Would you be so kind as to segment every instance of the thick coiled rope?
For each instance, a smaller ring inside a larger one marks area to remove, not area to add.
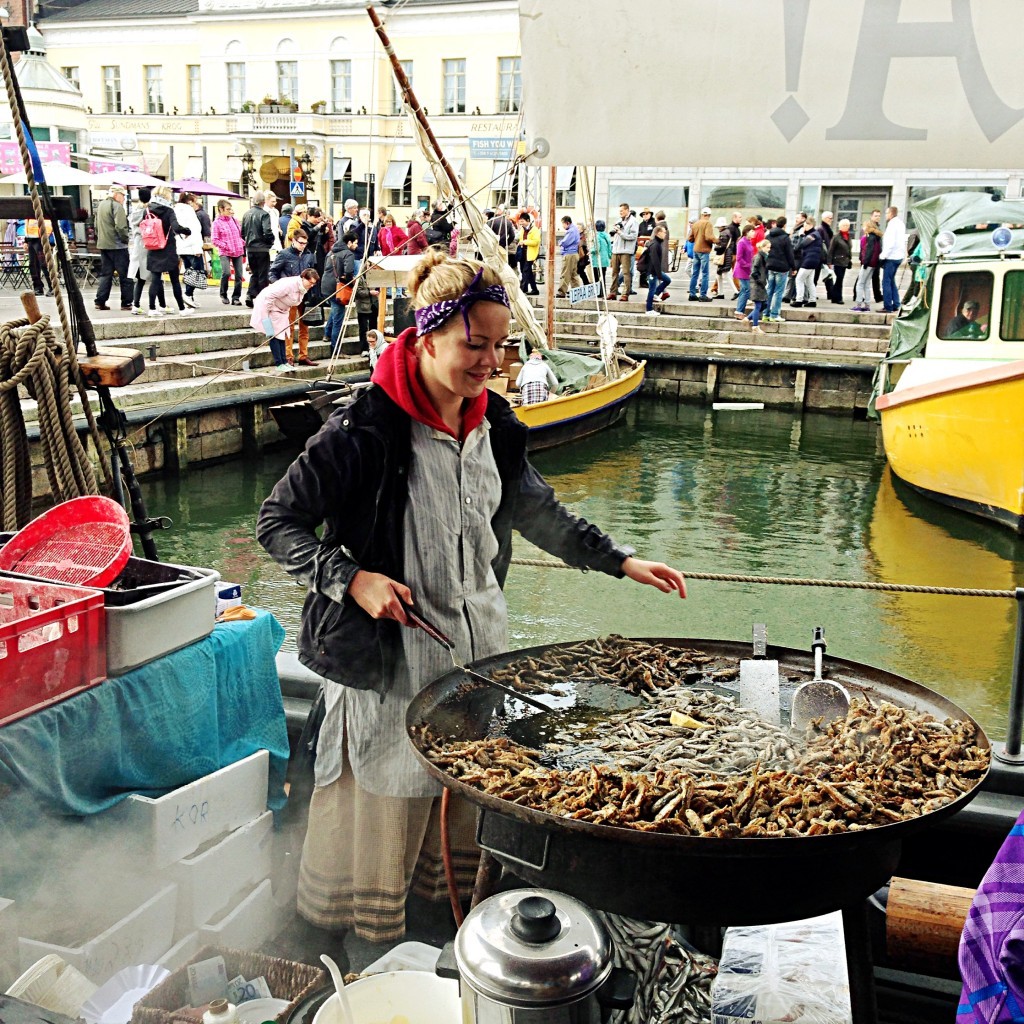
[[[76,497],[98,493],[97,479],[74,425],[71,404],[73,383],[72,364],[66,346],[59,342],[45,314],[39,321],[17,320],[0,325],[0,497],[2,501],[2,526],[4,530],[15,530],[26,524],[32,516],[32,485],[29,444],[18,387],[23,386],[36,402],[42,454],[53,500],[57,503]]]
[[[852,581],[809,578],[781,577],[684,571],[684,575],[688,580],[821,587],[904,593],[913,593],[950,596],[965,596],[991,598],[1017,598],[1016,590],[939,587],[866,581]],[[545,568],[569,569],[576,568],[563,562],[547,559],[522,559],[514,558],[510,561],[515,565]]]

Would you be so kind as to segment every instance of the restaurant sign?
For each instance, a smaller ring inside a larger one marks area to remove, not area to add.
[[[511,160],[514,152],[515,140],[511,138],[491,137],[477,138],[469,137],[470,158],[477,159]]]

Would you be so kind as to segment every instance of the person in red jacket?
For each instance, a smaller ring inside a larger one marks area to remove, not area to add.
[[[407,224],[407,237],[406,254],[411,255],[418,255],[426,251],[428,244],[422,225],[422,211],[414,210]]]
[[[395,253],[399,255],[407,255],[407,244],[409,236],[402,228],[396,225],[394,218],[390,213],[384,216],[383,226],[378,233],[378,241],[381,253],[386,256]]]

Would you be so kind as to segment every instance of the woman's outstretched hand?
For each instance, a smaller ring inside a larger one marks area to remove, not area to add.
[[[346,592],[374,619],[392,619],[404,625],[409,625],[404,606],[412,604],[412,594],[408,587],[382,574],[359,570],[353,577]]]
[[[686,598],[686,589],[685,578],[681,572],[663,563],[641,560],[631,556],[625,559],[620,567],[626,576],[637,582],[653,586],[665,593],[678,592],[680,598]]]

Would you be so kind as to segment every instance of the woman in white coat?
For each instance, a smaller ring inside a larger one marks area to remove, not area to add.
[[[174,207],[174,212],[179,224],[189,230],[189,236],[180,236],[176,239],[177,253],[181,259],[185,270],[191,269],[204,272],[203,245],[202,229],[196,211],[200,204],[198,198],[191,193],[183,192]],[[195,288],[184,282],[184,303],[194,309],[197,305],[193,299]]]

